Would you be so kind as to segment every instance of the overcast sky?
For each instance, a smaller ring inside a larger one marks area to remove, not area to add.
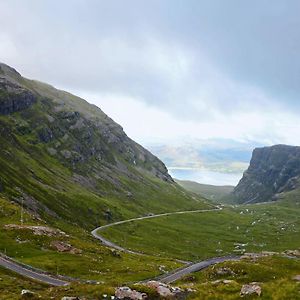
[[[176,141],[183,139],[226,138],[241,141],[251,140],[264,144],[283,143],[300,144],[300,98],[300,1],[253,0],[249,1],[185,0],[88,1],[0,0],[0,60],[14,67],[25,76],[47,82],[57,87],[71,91],[96,104],[123,126],[128,135],[142,143]]]

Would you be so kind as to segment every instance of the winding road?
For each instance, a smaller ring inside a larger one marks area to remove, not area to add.
[[[54,277],[41,270],[30,267],[15,261],[12,259],[2,254],[0,257],[0,266],[15,272],[26,277],[51,285],[56,286],[65,286],[70,284],[70,282],[66,280],[63,280],[57,277]],[[118,225],[135,221],[172,215],[181,214],[200,213],[216,211],[222,210],[222,207],[218,207],[211,209],[198,210],[188,211],[172,212],[146,216],[120,221],[95,228],[91,233],[94,237],[102,242],[106,246],[128,253],[132,254],[143,255],[142,253],[132,251],[124,248],[106,239],[99,234],[99,230],[100,231],[106,228]],[[236,260],[240,258],[237,256],[226,256],[222,257],[211,258],[200,262],[191,264],[185,267],[173,271],[173,272],[166,274],[160,276],[155,279],[165,283],[170,283],[175,281],[186,275],[203,269],[215,264],[226,261],[231,260]]]
[[[160,282],[168,284],[178,280],[179,279],[186,275],[199,271],[208,267],[215,264],[227,261],[234,260],[238,260],[241,258],[238,256],[226,256],[222,257],[218,257],[205,260],[197,263],[193,263],[192,265],[179,269],[176,270],[170,273],[160,276],[156,278]]]
[[[44,283],[55,286],[64,286],[69,285],[69,282],[51,276],[47,274],[40,270],[32,268],[26,267],[26,266],[7,257],[1,256],[0,257],[0,266],[1,266],[12,271],[24,276]]]
[[[110,241],[99,234],[99,231],[106,229],[106,228],[131,222],[148,219],[179,214],[201,213],[222,210],[222,207],[216,207],[211,209],[182,211],[176,212],[171,212],[159,214],[145,216],[116,222],[101,226],[94,229],[91,233],[95,238],[100,240],[104,245],[115,249],[124,252],[132,254],[142,255],[142,253],[136,252],[122,247]]]

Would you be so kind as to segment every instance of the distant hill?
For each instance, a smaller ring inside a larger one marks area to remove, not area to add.
[[[255,203],[275,200],[286,192],[299,188],[300,184],[300,147],[296,146],[280,145],[275,145],[273,146],[254,149],[249,167],[238,184],[233,191],[232,196],[236,203]]]
[[[189,191],[202,196],[210,200],[220,201],[223,197],[227,196],[233,191],[234,187],[235,186],[228,186],[230,185],[222,186],[218,186],[203,184],[191,181],[181,180],[176,179],[174,180],[184,188]]]
[[[188,138],[187,140],[183,139],[176,142],[168,142],[168,144],[158,143],[150,144],[152,143],[147,144],[148,149],[162,159],[168,168],[206,169],[213,172],[230,173],[242,173],[248,166],[252,151],[256,147],[261,146],[258,144],[253,142],[243,143],[232,140],[222,139],[192,139]]]

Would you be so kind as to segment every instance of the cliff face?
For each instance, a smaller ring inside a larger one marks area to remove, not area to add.
[[[280,145],[275,145],[275,146],[260,148],[256,148],[253,153],[249,168],[245,173],[233,192],[234,197],[238,203],[255,203],[276,200],[278,194],[284,192],[292,190],[298,187],[298,183],[300,176],[300,147],[296,146]]]
[[[33,104],[36,100],[35,96],[29,91],[15,84],[4,78],[0,78],[0,114],[6,115],[15,112],[20,111],[29,107]]]

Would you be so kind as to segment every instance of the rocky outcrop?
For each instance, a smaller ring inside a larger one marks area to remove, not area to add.
[[[275,146],[260,148],[256,148],[253,152],[249,168],[245,173],[233,192],[234,197],[238,203],[255,203],[276,200],[280,193],[292,190],[298,187],[300,175],[300,147],[296,146],[280,145],[275,145]]]
[[[67,252],[73,254],[81,254],[82,252],[82,250],[78,249],[67,243],[62,241],[52,241],[50,244],[50,246],[59,252]]]
[[[189,292],[181,289],[177,287],[173,287],[169,285],[156,281],[149,281],[140,285],[145,286],[152,291],[152,298],[149,294],[139,291],[139,285],[137,285],[137,289],[132,289],[128,287],[120,287],[115,290],[115,295],[117,299],[124,299],[139,300],[156,298],[159,299],[185,299]]]
[[[23,289],[21,292],[21,296],[23,300],[23,298],[26,299],[24,298],[28,299],[30,298],[32,299],[35,295],[35,293],[34,292],[29,290]]]
[[[242,296],[255,295],[260,296],[262,292],[262,290],[260,286],[256,283],[254,282],[252,283],[243,285],[241,289],[240,294]]]
[[[29,107],[36,102],[36,96],[31,92],[18,85],[12,83],[4,78],[0,78],[0,114],[7,115],[19,111],[23,110]]]
[[[34,235],[43,236],[47,236],[51,237],[58,236],[68,237],[68,235],[64,232],[58,229],[48,227],[44,226],[36,226],[24,225],[10,224],[6,224],[5,226],[4,224],[4,228],[11,230],[31,230]]]
[[[120,300],[124,299],[135,300],[140,300],[147,299],[147,294],[139,292],[128,287],[120,287],[116,289],[115,294],[116,299],[120,299]]]

